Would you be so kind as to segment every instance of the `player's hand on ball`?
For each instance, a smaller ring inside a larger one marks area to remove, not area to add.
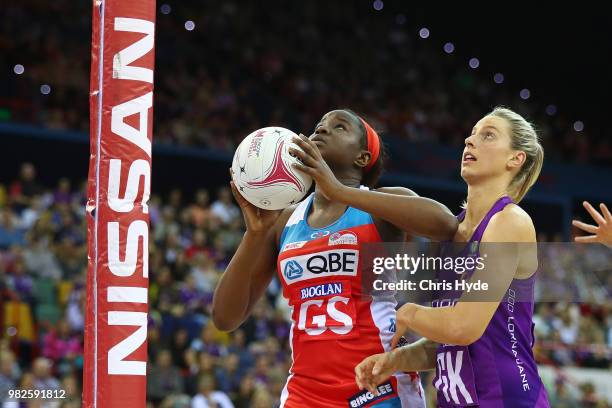
[[[344,187],[337,179],[323,158],[316,144],[302,134],[297,138],[295,137],[291,140],[300,147],[300,149],[288,148],[290,153],[300,159],[301,163],[294,163],[293,166],[297,169],[311,176],[315,182],[319,191],[329,200],[334,200]]]
[[[385,353],[377,354],[367,357],[355,367],[355,380],[360,389],[366,389],[376,395],[378,395],[377,386],[382,383],[396,371],[398,371],[395,362],[393,352],[387,352]]]
[[[612,248],[612,215],[605,204],[601,203],[600,206],[601,214],[588,202],[584,200],[583,205],[595,221],[597,226],[585,223],[574,219],[572,223],[576,227],[593,235],[576,237],[574,241],[579,242],[589,243],[598,242],[604,244],[611,248]]]
[[[267,210],[261,209],[248,202],[238,191],[234,182],[232,180],[230,184],[234,197],[242,211],[246,226],[247,231],[254,233],[260,233],[268,231],[274,224],[281,212],[281,210]]]

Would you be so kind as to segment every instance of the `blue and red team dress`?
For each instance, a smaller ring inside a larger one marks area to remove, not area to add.
[[[378,387],[379,397],[359,389],[355,382],[354,367],[366,357],[389,350],[395,329],[396,303],[394,297],[376,297],[365,295],[362,288],[360,247],[364,244],[382,241],[371,215],[350,206],[337,221],[323,228],[313,228],[308,225],[307,218],[314,198],[313,193],[299,204],[285,226],[280,241],[277,268],[284,295],[291,309],[292,323],[289,339],[293,362],[288,379],[281,396],[281,408],[336,408],[340,407],[359,408],[363,407],[390,408],[400,407],[425,408],[424,397],[418,374],[397,373]]]

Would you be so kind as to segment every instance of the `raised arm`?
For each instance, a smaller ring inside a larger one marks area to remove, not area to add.
[[[457,229],[458,221],[445,206],[431,199],[420,197],[410,190],[400,187],[385,187],[375,191],[364,190],[345,186],[338,181],[322,157],[316,145],[305,136],[301,135],[293,140],[302,150],[290,148],[290,152],[300,158],[303,164],[293,164],[296,168],[310,175],[315,180],[318,190],[329,199],[360,209],[388,222],[400,229],[413,234],[430,238],[438,241],[452,239]]]
[[[216,287],[213,299],[212,316],[215,326],[221,330],[228,331],[235,330],[248,316],[252,308],[263,295],[273,276],[276,266],[278,229],[282,222],[286,221],[292,210],[274,211],[261,210],[246,201],[237,191],[232,181],[231,188],[245,218],[246,231],[240,244]]]
[[[365,211],[394,225],[398,228],[411,234],[422,236],[438,241],[448,240],[452,239],[457,229],[458,222],[456,218],[447,207],[436,201],[428,198],[420,197],[410,190],[402,187],[382,187],[374,191],[365,190],[343,186],[337,190],[332,199]]]

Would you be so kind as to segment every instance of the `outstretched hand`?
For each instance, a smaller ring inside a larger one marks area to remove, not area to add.
[[[612,215],[605,204],[601,203],[600,206],[601,214],[588,202],[584,200],[583,205],[589,213],[597,225],[588,224],[574,219],[571,223],[576,227],[592,235],[576,237],[574,241],[578,242],[588,243],[599,242],[612,248]]]
[[[293,165],[296,169],[305,173],[311,176],[315,182],[319,192],[329,200],[333,200],[340,195],[342,190],[345,186],[339,182],[323,158],[316,144],[301,133],[299,137],[295,137],[291,140],[301,148],[299,149],[289,147],[289,153],[300,159],[301,163],[294,163]]]

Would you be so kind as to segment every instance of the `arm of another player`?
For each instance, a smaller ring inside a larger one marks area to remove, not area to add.
[[[600,203],[601,214],[588,202],[584,200],[583,205],[597,224],[597,226],[588,224],[574,219],[571,223],[576,227],[584,231],[594,235],[576,237],[574,241],[578,242],[589,243],[598,242],[612,248],[612,215],[605,204]]]
[[[454,306],[432,308],[411,303],[404,304],[397,312],[397,330],[392,342],[393,347],[405,331],[409,329],[433,341],[446,344],[468,345],[479,339],[483,334],[517,272],[520,262],[529,262],[529,269],[535,271],[537,267],[537,252],[533,252],[535,248],[535,230],[529,216],[517,207],[513,209],[507,207],[504,211],[497,213],[491,220],[481,242],[479,251],[484,267],[475,271],[469,282],[485,282],[489,285],[486,293],[465,293]]]
[[[377,393],[376,386],[382,383],[394,373],[398,371],[427,371],[435,368],[436,360],[436,352],[438,344],[427,339],[423,338],[411,344],[402,347],[396,348],[391,351],[370,356],[361,361],[355,368],[355,379],[358,386],[362,389],[366,389],[376,395]]]
[[[231,182],[232,190],[244,216],[246,227],[246,232],[230,262],[218,283],[214,293],[212,309],[212,316],[215,326],[221,330],[228,331],[236,329],[248,316],[252,308],[263,295],[273,276],[275,269],[277,250],[278,226],[288,218],[292,208],[281,211],[272,211],[259,209],[248,202],[237,191],[235,185]]]
[[[401,230],[417,235],[427,237],[438,241],[451,239],[457,230],[458,222],[447,207],[431,199],[420,197],[410,190],[400,187],[391,187],[381,188],[377,191],[364,190],[345,186],[337,180],[333,173],[322,157],[316,145],[303,135],[292,140],[303,150],[290,149],[290,152],[300,158],[303,164],[293,164],[298,169],[313,177],[320,192],[329,199],[360,209],[388,222]]]

